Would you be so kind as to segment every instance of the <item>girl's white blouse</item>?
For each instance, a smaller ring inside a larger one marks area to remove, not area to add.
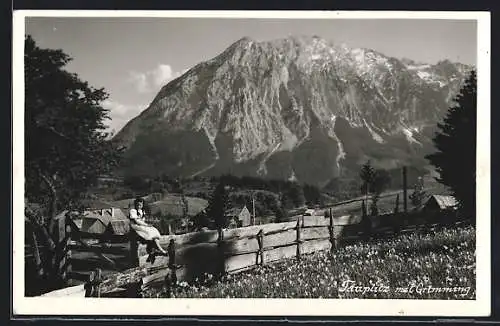
[[[137,220],[143,220],[145,219],[143,211],[140,208],[139,210],[135,209],[130,209],[129,216],[130,219]]]

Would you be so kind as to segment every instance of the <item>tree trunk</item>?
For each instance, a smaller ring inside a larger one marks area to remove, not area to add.
[[[51,197],[51,201],[49,207],[48,215],[49,223],[48,222],[49,230],[50,234],[53,234],[55,226],[55,223],[54,218],[56,214],[57,210],[57,192],[55,187],[53,183],[48,177],[39,170],[39,173],[42,179],[47,185],[50,191]]]
[[[56,247],[57,245],[54,241],[55,230],[56,226],[54,217],[55,217],[57,210],[57,192],[55,187],[52,181],[43,173],[38,169],[39,174],[42,179],[47,185],[50,191],[51,199],[48,212],[48,220],[47,227],[41,226],[42,235],[43,235],[48,245],[46,248],[44,266],[45,264],[45,273],[49,281],[47,285],[49,289],[53,287],[58,276],[57,274],[58,268],[55,267],[56,262]]]

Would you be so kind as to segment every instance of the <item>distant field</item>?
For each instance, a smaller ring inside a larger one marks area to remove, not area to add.
[[[182,216],[182,205],[181,196],[176,196],[170,195],[161,200],[151,203],[150,206],[152,214],[157,214],[178,216]],[[208,201],[204,199],[195,197],[186,197],[188,204],[188,216],[195,216],[208,206]]]
[[[151,214],[155,215],[162,214],[160,215],[182,216],[182,203],[181,196],[177,195],[172,195],[170,194],[165,196],[160,200],[149,203],[148,204],[151,210]],[[195,197],[186,196],[188,203],[188,215],[193,216],[197,214],[208,206],[208,201],[204,199]],[[134,199],[126,199],[124,200],[116,201],[112,203],[120,208],[127,209],[133,206]]]
[[[194,216],[208,206],[208,201],[204,198],[209,198],[215,184],[207,181],[193,181],[185,184],[185,193],[187,194],[188,206],[188,214]],[[256,200],[257,215],[263,215],[273,214],[268,205],[270,198],[279,196],[276,193],[265,190],[238,189],[231,192],[230,197],[233,199],[235,207],[239,207],[246,203],[248,208],[251,209],[248,205],[248,200],[253,192]],[[338,203],[335,198],[325,193],[322,193],[323,199],[326,203],[323,208],[317,210],[315,215],[324,215],[326,209],[331,208],[334,216],[351,215],[361,215],[361,201],[363,197],[354,198],[343,203]],[[177,194],[168,194],[159,200],[148,199],[153,214],[158,214],[176,216],[182,216],[182,205],[180,196]],[[399,210],[403,211],[403,198],[401,190],[391,190],[383,194],[379,201],[378,205],[379,213],[385,213],[394,211],[396,198],[396,194],[400,193],[399,204]],[[446,188],[428,176],[425,180],[427,194],[443,194],[447,193]],[[111,202],[118,207],[126,210],[133,205],[133,198]],[[307,207],[289,209],[287,216],[291,218],[302,214]],[[412,185],[409,185],[408,196],[413,192]],[[367,206],[367,210],[370,211],[371,200],[368,200]],[[414,209],[408,199],[408,210]],[[262,218],[263,223],[274,218]],[[256,220],[260,220],[258,216]]]
[[[403,190],[397,190],[395,191],[389,191],[383,194],[382,195],[378,202],[378,206],[379,214],[393,212],[396,205],[397,194],[399,194],[399,211],[402,212],[404,207]],[[362,203],[363,197],[359,197],[359,198],[348,201],[342,204],[333,204],[336,206],[331,206],[333,216],[352,215],[361,215],[362,211]],[[448,191],[442,187],[434,187],[425,189],[428,196],[435,194],[448,194]],[[330,209],[328,208],[327,208],[317,210],[316,215],[324,215],[325,211]],[[409,211],[415,208],[414,207],[408,198],[407,205]],[[371,200],[367,200],[367,211],[370,211]],[[410,188],[408,191],[408,197],[414,191]]]
[[[334,216],[351,215],[362,215],[362,201],[360,200],[346,203],[341,205],[331,207],[332,213]],[[380,198],[378,202],[378,209],[380,214],[389,212],[393,212],[396,204],[396,195],[388,195],[390,196]],[[316,215],[324,215],[325,211],[329,210],[331,208],[325,208],[317,211]],[[399,204],[399,210],[402,211],[403,209],[403,202],[402,195],[400,195]],[[367,212],[371,212],[370,211],[371,200],[369,199],[366,204],[367,208]],[[411,209],[411,205],[408,201],[408,208]]]

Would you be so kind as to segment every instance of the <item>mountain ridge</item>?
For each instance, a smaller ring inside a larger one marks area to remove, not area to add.
[[[123,168],[126,173],[165,173],[183,176],[229,173],[298,180],[316,184],[323,184],[333,177],[338,177],[342,169],[352,171],[365,159],[372,159],[382,166],[387,166],[418,162],[423,165],[423,153],[431,149],[430,140],[433,128],[446,111],[467,71],[474,67],[443,60],[434,65],[418,64],[411,60],[401,61],[369,49],[354,49],[316,37],[293,36],[288,38],[259,42],[247,37],[238,40],[212,59],[200,63],[162,87],[147,109],[132,120],[113,139],[127,147],[126,164]]]

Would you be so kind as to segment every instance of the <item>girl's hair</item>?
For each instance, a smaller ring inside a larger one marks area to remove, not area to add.
[[[137,197],[134,201],[134,207],[136,207],[138,203],[143,203],[144,205],[144,199],[140,197]]]

